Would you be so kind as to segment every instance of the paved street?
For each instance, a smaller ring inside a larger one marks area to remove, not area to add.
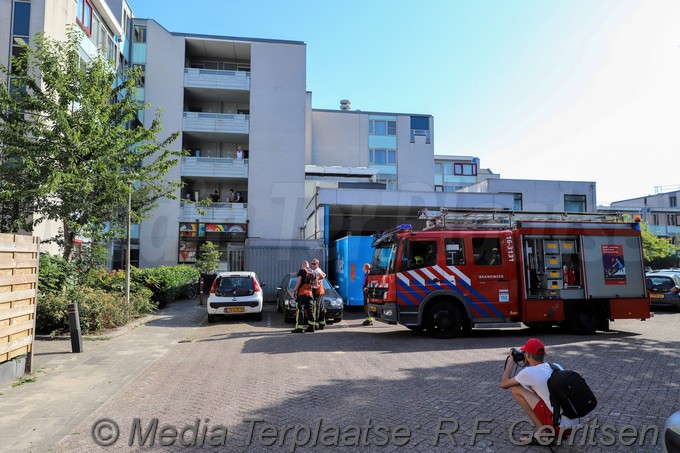
[[[540,335],[525,329],[474,331],[471,337],[438,341],[397,326],[361,327],[361,312],[348,312],[342,322],[314,334],[292,334],[273,306],[267,306],[263,321],[231,320],[210,324],[194,301],[177,302],[144,325],[108,340],[84,342],[84,353],[71,355],[69,341],[37,343],[38,382],[0,387],[0,443],[2,451],[119,452],[151,449],[161,451],[370,451],[463,452],[548,451],[545,447],[512,445],[510,427],[516,425],[514,440],[529,428],[509,392],[499,389],[503,363],[510,346],[520,346],[528,337],[538,335],[545,341],[551,359],[582,373],[598,397],[599,407],[583,421],[588,429],[577,433],[571,443],[555,448],[560,452],[659,452],[661,447],[653,445],[652,430],[641,440],[643,429],[662,428],[668,415],[680,409],[680,346],[677,332],[680,314],[671,311],[659,312],[649,322],[619,321],[612,323],[613,332],[587,337],[564,335],[558,330]],[[99,436],[103,448],[95,443],[93,433]]]

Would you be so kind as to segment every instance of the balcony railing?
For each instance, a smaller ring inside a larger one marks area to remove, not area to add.
[[[202,207],[198,207],[193,203],[181,202],[180,207],[180,222],[192,222],[197,220],[200,222],[214,222],[237,223],[246,223],[247,217],[247,203],[223,203],[221,202],[213,203],[209,206]],[[199,213],[199,209],[205,213]]]
[[[184,73],[184,86],[191,88],[207,88],[233,90],[250,90],[250,72],[244,71],[221,70],[190,68],[185,68]]]
[[[247,178],[248,174],[248,159],[221,158],[215,157],[192,157],[188,156],[182,158],[181,165],[181,172],[182,176],[197,177],[243,178]]]
[[[237,114],[209,113],[197,112],[183,112],[183,130],[195,132],[207,132],[249,134],[249,115]]]

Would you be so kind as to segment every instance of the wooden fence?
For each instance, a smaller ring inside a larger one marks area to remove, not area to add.
[[[26,355],[26,372],[32,372],[33,350],[35,334],[35,325],[39,260],[39,239],[36,237],[12,234],[0,234],[0,364],[15,357]]]

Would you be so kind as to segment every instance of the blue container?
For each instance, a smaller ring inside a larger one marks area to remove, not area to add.
[[[364,263],[371,263],[374,250],[371,246],[372,242],[372,236],[348,236],[335,241],[336,260],[335,263],[335,284],[339,286],[339,292],[345,304],[349,306],[363,306],[363,277],[364,279],[363,267]]]

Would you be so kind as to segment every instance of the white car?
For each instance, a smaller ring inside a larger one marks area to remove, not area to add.
[[[254,272],[242,271],[240,272],[219,272],[214,281],[206,304],[208,317],[208,322],[213,323],[217,315],[242,315],[253,314],[257,320],[262,320],[263,302],[263,293],[262,288],[265,284],[260,284],[256,275]]]

